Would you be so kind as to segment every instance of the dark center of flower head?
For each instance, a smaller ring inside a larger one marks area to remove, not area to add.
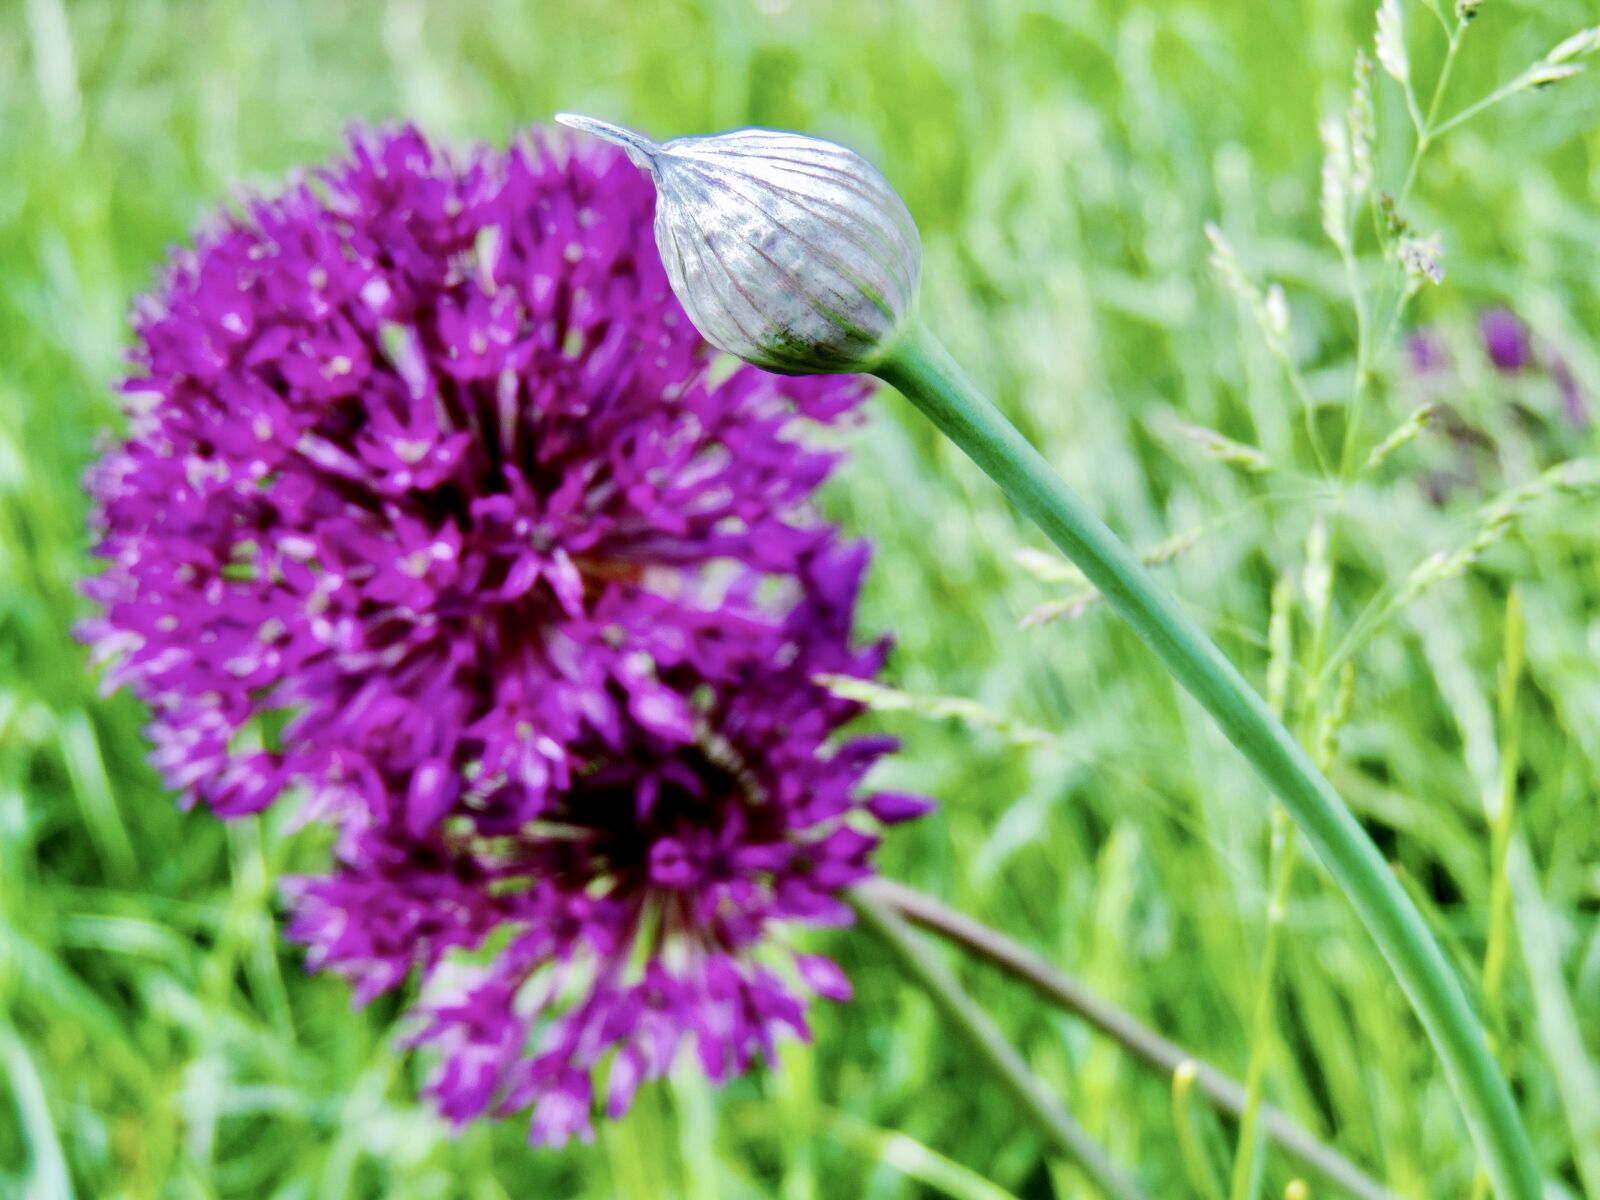
[[[867,874],[873,825],[919,816],[925,801],[859,789],[885,740],[834,738],[857,709],[818,688],[816,674],[874,675],[884,648],[851,646],[855,594],[866,556],[809,513],[806,503],[835,461],[792,440],[795,415],[833,421],[857,405],[863,388],[849,379],[780,379],[743,366],[722,378],[670,292],[651,238],[652,188],[613,152],[588,156],[542,142],[454,159],[407,130],[355,138],[350,157],[278,198],[253,202],[182,256],[139,318],[128,435],[92,475],[105,571],[88,586],[105,611],[87,633],[154,712],[155,759],[173,787],[229,815],[259,810],[291,787],[341,829],[337,870],[288,884],[310,961],[348,974],[362,1000],[421,976],[417,1032],[439,1064],[428,1088],[452,1120],[531,1107],[536,1141],[586,1134],[598,1075],[612,1114],[688,1045],[716,1080],[770,1053],[775,1036],[805,1031],[802,994],[845,995],[838,967],[770,944],[773,926],[846,920],[839,890]]]
[[[606,1109],[620,1113],[641,1080],[665,1073],[687,1044],[714,1080],[745,1069],[784,1033],[806,1033],[797,988],[840,999],[848,984],[825,958],[775,954],[769,935],[774,922],[829,924],[848,918],[838,892],[866,876],[877,836],[861,827],[868,820],[895,822],[921,814],[926,803],[894,794],[860,795],[862,775],[891,745],[881,737],[826,744],[856,706],[823,693],[812,680],[817,671],[871,674],[883,649],[851,650],[848,639],[855,588],[864,559],[857,547],[810,556],[801,574],[803,601],[726,666],[737,679],[698,704],[690,736],[680,741],[627,717],[617,744],[583,746],[582,762],[534,821],[498,801],[493,790],[462,800],[440,827],[414,839],[391,827],[374,828],[337,877],[299,883],[294,936],[312,945],[313,959],[351,974],[364,996],[394,986],[420,964],[428,981],[418,1037],[444,1054],[430,1087],[444,1112],[456,1120],[533,1105],[535,1140],[556,1141],[587,1131],[593,1083],[605,1060]],[[449,950],[477,951],[481,966],[451,966],[443,960]],[[682,687],[687,681],[669,672],[662,686]]]

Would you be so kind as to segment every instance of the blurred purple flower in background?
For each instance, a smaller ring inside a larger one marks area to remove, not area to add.
[[[1562,415],[1572,424],[1580,428],[1586,427],[1589,419],[1587,399],[1563,353],[1543,337],[1536,337],[1526,322],[1508,307],[1499,306],[1483,310],[1477,320],[1478,339],[1485,357],[1497,373],[1510,376],[1542,371],[1559,391]],[[1447,345],[1439,330],[1424,326],[1412,332],[1405,344],[1410,370],[1417,379],[1433,386],[1447,382],[1454,365]]]
[[[1589,412],[1585,395],[1567,362],[1559,356],[1554,356],[1550,366],[1551,374],[1561,395],[1563,413],[1571,423],[1580,428],[1586,428],[1589,421]]]
[[[767,946],[773,921],[828,925],[849,918],[838,891],[868,874],[875,826],[920,815],[924,800],[858,789],[865,770],[891,746],[877,737],[835,744],[834,733],[858,711],[811,682],[817,672],[874,675],[884,647],[853,651],[849,636],[865,548],[844,546],[807,503],[837,459],[794,441],[796,417],[835,422],[857,407],[866,386],[847,377],[781,378],[742,365],[723,373],[671,294],[651,236],[653,189],[617,152],[532,143],[454,158],[409,129],[354,137],[350,157],[272,200],[255,200],[184,253],[138,316],[128,435],[90,475],[105,571],[86,586],[104,613],[85,627],[116,685],[128,685],[152,707],[156,762],[171,786],[228,816],[256,812],[292,789],[306,817],[338,824],[340,865],[332,877],[294,881],[294,933],[312,960],[352,977],[361,1001],[422,973],[423,1004],[415,1037],[443,1051],[429,1089],[452,1120],[532,1107],[534,1140],[555,1143],[588,1131],[593,1072],[609,1062],[606,1107],[614,1115],[688,1043],[713,1080],[744,1069],[783,1031],[805,1033],[804,995],[844,996],[848,986],[833,963]]]
[[[1533,362],[1534,354],[1532,339],[1526,326],[1516,314],[1504,307],[1496,307],[1481,313],[1478,322],[1480,335],[1486,354],[1496,369],[1507,374],[1521,372]]]
[[[1419,376],[1436,376],[1449,370],[1452,364],[1448,349],[1442,337],[1436,330],[1424,328],[1412,333],[1407,342],[1407,353],[1412,372]]]

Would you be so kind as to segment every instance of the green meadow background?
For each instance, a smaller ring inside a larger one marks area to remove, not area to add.
[[[348,123],[413,118],[441,137],[499,143],[563,108],[625,121],[662,137],[753,123],[815,131],[861,148],[901,187],[925,234],[925,313],[972,372],[1125,537],[1145,549],[1193,534],[1161,574],[1264,689],[1273,588],[1290,637],[1285,703],[1420,905],[1484,1015],[1557,1198],[1600,1194],[1600,510],[1595,424],[1571,419],[1547,370],[1499,376],[1481,352],[1474,321],[1487,306],[1510,304],[1566,362],[1600,418],[1600,72],[1512,98],[1430,149],[1403,212],[1444,247],[1445,281],[1370,333],[1371,379],[1355,462],[1423,403],[1441,405],[1430,427],[1341,489],[1318,468],[1347,429],[1358,342],[1350,282],[1376,306],[1398,278],[1365,221],[1351,272],[1320,228],[1318,119],[1345,111],[1356,47],[1373,43],[1369,0],[973,0],[452,0],[184,0],[0,0],[0,1196],[744,1200],[1068,1198],[1093,1192],[1059,1161],[865,933],[815,938],[851,970],[858,998],[816,1011],[816,1044],[718,1092],[689,1075],[652,1089],[592,1147],[531,1151],[519,1120],[451,1135],[414,1097],[426,1064],[393,1047],[395,1002],[353,1011],[345,984],[308,975],[282,936],[276,878],[326,861],[323,838],[181,810],[147,768],[138,704],[102,694],[72,633],[86,561],[84,467],[117,420],[113,396],[132,298],[236,183],[263,189],[338,151]],[[1258,1053],[1267,1096],[1403,1197],[1469,1197],[1476,1165],[1443,1075],[1380,957],[1314,860],[1294,874],[1265,1026],[1253,1023],[1268,908],[1269,798],[1200,712],[1101,606],[1024,628],[1025,615],[1078,590],[1014,556],[1044,542],[896,395],[878,397],[826,502],[834,516],[878,546],[862,622],[899,642],[888,681],[911,695],[976,701],[979,716],[877,715],[906,745],[882,781],[935,793],[942,811],[889,839],[882,868],[1011,934],[1110,1000],[1236,1077]],[[1159,1198],[1207,1194],[1181,1153],[1170,1079],[954,950],[947,961],[1078,1119]],[[1486,0],[1462,43],[1442,118],[1509,81],[1567,34],[1600,20],[1595,0]],[[1207,221],[1223,230],[1251,287],[1278,282],[1291,317],[1283,368],[1242,294],[1208,263]],[[1414,140],[1401,89],[1378,74],[1379,186],[1399,192]],[[1426,109],[1446,44],[1443,23],[1419,0],[1402,0],[1412,75]],[[1426,324],[1449,346],[1453,367],[1423,380],[1407,366],[1404,337]],[[1186,1119],[1221,1176],[1236,1130],[1197,1104]],[[1269,1150],[1261,1194],[1283,1196],[1297,1164]],[[1338,670],[1353,662],[1341,728]],[[1490,827],[1510,803],[1500,855]]]

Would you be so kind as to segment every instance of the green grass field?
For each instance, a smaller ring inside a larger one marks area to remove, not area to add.
[[[1195,0],[583,0],[579,2],[0,0],[0,1197],[619,1197],[628,1200],[1071,1197],[1093,1193],[1056,1159],[871,938],[847,931],[820,941],[856,979],[856,1001],[818,1009],[815,1046],[790,1048],[781,1067],[715,1091],[690,1074],[655,1089],[592,1147],[531,1151],[520,1120],[451,1134],[415,1097],[424,1064],[393,1047],[393,1000],[357,1012],[339,979],[309,976],[282,937],[278,875],[326,862],[326,838],[179,810],[147,765],[138,704],[103,695],[72,630],[88,560],[82,471],[109,430],[129,306],[176,244],[238,185],[264,190],[337,151],[348,123],[413,118],[440,137],[496,142],[562,108],[622,120],[660,136],[758,124],[806,130],[856,145],[901,187],[926,239],[924,311],[957,355],[1116,529],[1141,549],[1193,540],[1159,571],[1259,687],[1268,688],[1269,616],[1278,589],[1285,707],[1418,902],[1482,1012],[1556,1197],[1600,1196],[1600,404],[1600,77],[1592,72],[1513,96],[1429,147],[1402,210],[1420,234],[1440,234],[1445,278],[1390,322],[1398,279],[1366,221],[1348,265],[1321,228],[1319,119],[1349,105],[1352,56],[1374,33],[1366,0],[1233,4]],[[1108,999],[1238,1078],[1258,1059],[1266,1096],[1403,1197],[1472,1196],[1476,1163],[1444,1077],[1384,962],[1309,852],[1293,877],[1266,1022],[1253,1019],[1269,916],[1269,797],[1200,711],[1102,605],[1023,627],[1025,615],[1078,589],[1015,556],[1046,545],[897,395],[884,391],[827,496],[833,515],[877,545],[863,622],[898,641],[888,681],[915,696],[975,700],[995,721],[885,712],[874,719],[905,739],[885,782],[935,794],[943,809],[887,844],[882,870],[1006,931]],[[1178,1120],[1170,1080],[985,966],[951,953],[957,974],[1088,1130],[1159,1198],[1208,1194],[1180,1143],[1191,1132],[1224,1186],[1237,1128],[1197,1102]],[[1517,75],[1600,13],[1592,0],[1487,0],[1465,34],[1434,126]],[[1590,423],[1572,419],[1550,370],[1496,373],[1477,341],[1477,314],[1502,303],[1519,312],[1588,398]],[[1377,185],[1399,195],[1417,143],[1401,87],[1377,73]],[[1454,13],[1404,0],[1411,78],[1425,123]],[[1428,427],[1343,488],[1331,476],[1353,412],[1358,357],[1371,372],[1354,438],[1354,466],[1422,404],[1440,405]],[[1455,365],[1425,380],[1408,369],[1404,338],[1422,325],[1439,330]],[[1247,298],[1277,282],[1292,320],[1278,359]],[[1222,229],[1248,282],[1234,285],[1208,262],[1207,221]],[[1260,1194],[1282,1196],[1298,1164],[1269,1150]]]

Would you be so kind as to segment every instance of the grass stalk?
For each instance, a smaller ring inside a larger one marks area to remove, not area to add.
[[[1296,855],[1295,829],[1282,805],[1274,802],[1271,816],[1272,836],[1268,911],[1252,1019],[1251,1048],[1245,1083],[1245,1102],[1240,1118],[1240,1128],[1229,1196],[1231,1200],[1253,1200],[1258,1191],[1260,1168],[1260,1128],[1265,1069],[1272,1038],[1272,1014],[1276,991],[1277,963]]]
[[[884,878],[877,878],[857,889],[910,923],[955,944],[1019,982],[1122,1046],[1131,1056],[1158,1073],[1175,1078],[1181,1073],[1191,1078],[1190,1086],[1221,1112],[1238,1119],[1244,1110],[1247,1095],[1244,1085],[1050,965],[1044,959],[998,931],[924,893]],[[1274,1144],[1353,1200],[1397,1200],[1396,1195],[1279,1109],[1263,1103],[1259,1110],[1260,1127]]]
[[[1144,1200],[1146,1193],[1128,1174],[1111,1162],[1104,1151],[1041,1084],[982,1007],[966,994],[952,974],[900,915],[868,889],[856,889],[849,898],[863,926],[878,937],[907,973],[925,990],[947,1022],[969,1045],[998,1082],[1003,1085],[1023,1115],[1033,1123],[1055,1151],[1071,1161],[1106,1195],[1116,1200]]]

